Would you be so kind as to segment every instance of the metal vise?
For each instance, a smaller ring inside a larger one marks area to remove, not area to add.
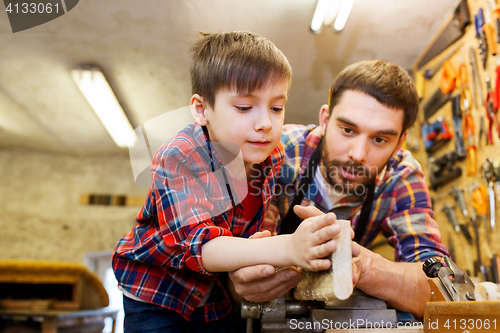
[[[247,319],[247,328],[246,333],[253,333],[254,319],[260,319],[260,332],[322,332],[327,329],[342,329],[346,330],[368,328],[368,329],[379,328],[374,326],[384,325],[384,328],[396,328],[398,324],[396,310],[387,308],[385,301],[367,295],[356,288],[350,298],[344,301],[327,302],[287,300],[283,297],[264,303],[252,303],[245,300],[242,301],[241,316]]]

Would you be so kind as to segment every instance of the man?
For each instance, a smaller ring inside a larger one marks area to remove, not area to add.
[[[334,81],[330,90],[329,104],[320,108],[320,126],[286,125],[281,138],[286,152],[285,162],[275,192],[273,207],[268,213],[263,228],[273,232],[292,232],[301,219],[289,209],[295,205],[309,206],[307,213],[300,211],[300,218],[320,216],[329,211],[334,212],[338,219],[349,219],[356,234],[354,240],[363,246],[353,248],[354,259],[353,280],[356,287],[400,310],[408,312],[419,318],[423,316],[425,304],[430,298],[430,288],[422,268],[423,262],[428,258],[448,255],[446,247],[441,244],[439,229],[432,217],[430,198],[420,165],[408,151],[401,149],[408,128],[415,122],[418,112],[418,96],[413,82],[407,73],[397,65],[381,61],[365,61],[348,66]],[[299,282],[302,274],[291,267],[275,272],[274,266],[260,265],[241,269],[229,275],[237,293],[249,301],[260,302],[267,301],[281,296]],[[381,231],[395,248],[395,262],[390,261],[366,249]],[[270,233],[259,233],[254,237],[267,237]]]

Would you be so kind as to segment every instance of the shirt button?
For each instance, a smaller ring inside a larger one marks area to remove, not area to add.
[[[201,292],[200,291],[196,291],[195,294],[196,297],[200,297],[201,296]]]
[[[235,216],[239,219],[243,218],[242,217],[242,214],[240,213],[239,213]]]

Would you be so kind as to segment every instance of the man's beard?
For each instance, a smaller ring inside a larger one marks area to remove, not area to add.
[[[341,192],[348,195],[364,195],[369,184],[379,173],[378,167],[373,167],[367,168],[362,164],[351,161],[343,161],[336,159],[329,159],[328,148],[324,141],[321,148],[322,152],[322,168],[324,168],[324,175],[327,182],[333,187],[336,192]],[[343,175],[341,169],[343,169],[347,172],[359,176],[354,180],[347,179]]]

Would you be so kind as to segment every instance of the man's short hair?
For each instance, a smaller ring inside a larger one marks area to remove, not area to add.
[[[210,106],[214,106],[216,93],[221,89],[229,89],[236,88],[237,93],[246,93],[265,88],[269,83],[285,80],[290,84],[291,78],[291,67],[285,55],[271,42],[265,38],[247,31],[236,31],[225,33],[200,33],[201,36],[192,47],[191,70],[192,93],[202,96]]]
[[[380,103],[390,108],[405,110],[401,135],[416,121],[419,109],[419,103],[418,96],[414,82],[406,71],[396,64],[380,60],[371,60],[355,63],[345,68],[336,78],[333,82],[330,89],[329,108],[329,114],[339,102],[344,92],[348,90],[352,90],[362,92],[371,96]]]

